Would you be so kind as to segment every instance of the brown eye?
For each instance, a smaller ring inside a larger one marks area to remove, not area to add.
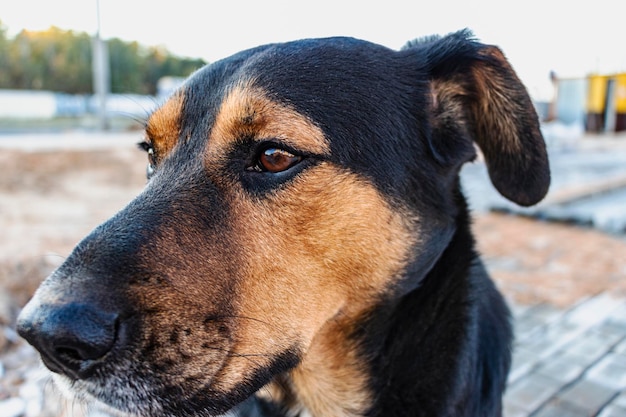
[[[282,172],[290,168],[302,160],[302,157],[294,155],[287,151],[276,148],[269,148],[263,151],[259,157],[258,166],[258,170],[274,173]]]

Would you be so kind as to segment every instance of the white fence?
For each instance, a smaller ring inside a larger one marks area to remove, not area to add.
[[[94,96],[88,95],[74,95],[44,91],[0,90],[0,118],[31,118],[44,119],[58,117],[76,117],[97,113],[97,102]],[[107,115],[112,116],[137,117],[142,118],[151,112],[159,103],[159,99],[153,96],[126,94],[112,94],[107,97],[106,105]]]

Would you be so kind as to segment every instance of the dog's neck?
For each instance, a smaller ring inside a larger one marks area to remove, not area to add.
[[[416,353],[417,343],[412,347],[409,340],[398,341],[402,338],[394,332],[412,334],[411,324],[405,322],[405,302],[421,290],[417,289],[392,302],[385,302],[369,312],[361,311],[358,318],[351,314],[341,313],[327,324],[315,337],[306,355],[296,368],[277,379],[264,390],[266,399],[279,404],[287,417],[319,417],[323,416],[344,417],[360,417],[366,415],[376,401],[380,401],[378,387],[394,381],[395,377],[383,363],[406,359],[406,354],[412,355]],[[393,352],[387,350],[386,343],[393,343]],[[405,343],[407,347],[402,347],[398,343]],[[412,352],[405,352],[408,348]]]
[[[278,403],[288,417],[314,417],[321,416],[354,417],[363,416],[372,403],[371,393],[369,391],[369,369],[358,347],[358,342],[354,337],[354,320],[341,314],[328,323],[315,337],[306,355],[296,368],[278,378],[261,391],[261,395],[272,402]]]
[[[287,417],[332,416],[343,417],[370,416],[375,417],[403,415],[427,416],[438,415],[498,415],[499,399],[490,397],[485,403],[489,403],[490,410],[474,409],[484,391],[499,392],[494,387],[506,380],[507,357],[477,358],[482,340],[501,340],[496,335],[478,334],[476,330],[486,307],[468,298],[469,287],[478,286],[485,294],[489,308],[499,308],[504,321],[507,317],[506,308],[495,291],[473,249],[474,242],[464,218],[446,250],[420,286],[397,300],[384,302],[368,313],[363,311],[360,318],[341,316],[331,322],[316,336],[309,350],[298,367],[277,379],[264,390],[269,400],[279,404]],[[485,366],[493,366],[501,369],[500,381],[483,381],[481,368]],[[460,369],[470,370],[470,375],[460,375]],[[441,410],[442,404],[453,408]]]
[[[279,404],[286,417],[360,417],[373,415],[370,410],[381,411],[376,416],[391,417],[397,415],[386,410],[390,402],[404,401],[408,397],[420,396],[419,391],[431,393],[436,386],[443,386],[451,381],[438,381],[437,368],[441,364],[438,358],[425,358],[429,363],[419,364],[420,356],[424,353],[420,345],[439,338],[429,334],[435,323],[449,306],[430,305],[428,298],[417,297],[421,289],[417,289],[403,297],[399,303],[379,306],[373,314],[357,322],[339,319],[327,325],[323,332],[317,335],[306,355],[296,368],[277,379],[264,390],[266,399]],[[461,336],[455,333],[445,344],[447,349],[460,344]],[[461,322],[465,320],[464,311],[449,311]],[[462,300],[452,300],[459,307],[466,303]],[[451,352],[437,352],[442,354],[456,355]],[[439,415],[415,413],[410,415]],[[430,309],[423,315],[422,308]],[[417,372],[420,377],[411,373]],[[433,400],[428,398],[424,402]]]

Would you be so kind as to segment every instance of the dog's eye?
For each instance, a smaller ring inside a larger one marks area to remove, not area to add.
[[[260,172],[264,172],[277,173],[285,171],[298,163],[302,160],[302,156],[295,155],[285,150],[278,148],[266,148],[259,156],[256,164],[253,169]]]
[[[139,148],[147,152],[148,156],[148,163],[146,171],[146,175],[147,179],[150,179],[154,173],[156,166],[156,160],[155,151],[153,145],[147,141],[143,141],[138,144]]]

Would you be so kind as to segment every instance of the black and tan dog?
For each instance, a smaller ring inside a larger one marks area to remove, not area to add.
[[[242,415],[339,417],[346,416],[498,416],[510,361],[511,335],[508,311],[475,252],[467,208],[459,186],[459,168],[476,157],[475,142],[485,156],[492,182],[503,195],[522,205],[535,204],[546,194],[550,170],[532,101],[498,48],[477,43],[466,31],[412,42],[400,51],[349,38],[310,40],[264,46],[245,51],[201,69],[147,121],[145,147],[150,160],[150,179],[144,191],[123,210],[93,231],[42,285],[19,318],[19,333],[37,348],[59,383],[79,397],[139,416],[213,416],[233,409]]]

